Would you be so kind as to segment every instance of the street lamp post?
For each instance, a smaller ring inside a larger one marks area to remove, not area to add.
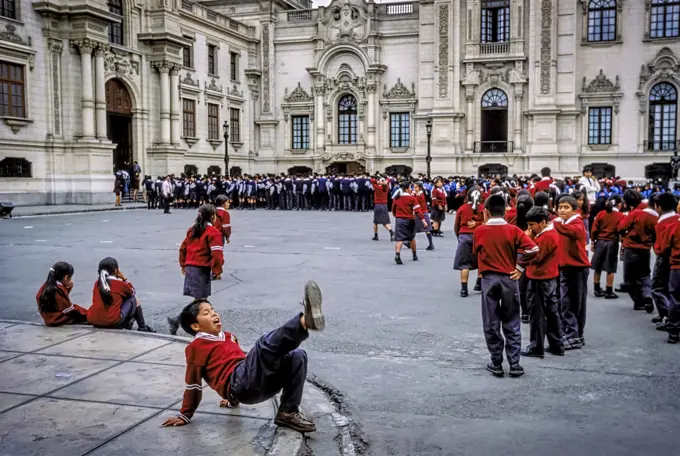
[[[428,119],[426,124],[427,144],[427,154],[426,158],[427,170],[427,175],[428,181],[431,177],[431,163],[432,159],[431,154],[431,147],[432,125],[432,120]]]
[[[228,147],[229,131],[229,126],[228,121],[225,121],[223,125],[223,132],[225,144],[224,162],[225,164],[225,176],[230,176],[229,165],[229,151]]]

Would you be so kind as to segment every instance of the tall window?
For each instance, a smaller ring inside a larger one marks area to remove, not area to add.
[[[183,66],[189,68],[193,68],[193,47],[191,46],[183,46],[182,56],[183,60]]]
[[[10,63],[0,62],[0,116],[6,116],[23,118],[26,117],[24,87],[24,67]]]
[[[355,97],[349,94],[344,96],[339,100],[338,107],[338,144],[357,144],[357,105]]]
[[[612,107],[598,107],[589,109],[589,119],[588,117],[589,132],[588,143],[592,145],[607,144],[611,144],[612,120]]]
[[[481,43],[501,42],[505,42],[509,41],[509,31],[510,13],[508,0],[484,0],[481,12]]]
[[[0,16],[12,19],[18,19],[17,15],[16,0],[0,0]]]
[[[217,74],[217,70],[216,59],[217,49],[215,45],[208,45],[208,73],[211,75],[215,75]]]
[[[238,58],[239,54],[234,52],[230,52],[230,79],[233,81],[238,81]]]
[[[390,147],[401,148],[409,147],[410,143],[410,117],[408,113],[392,113],[390,116]]]
[[[612,41],[616,39],[616,0],[590,0],[588,8],[588,42]]]
[[[123,32],[122,23],[113,23],[113,22],[109,24],[109,42],[114,44],[123,45]],[[122,0],[108,0],[108,8],[109,12],[122,16],[123,16],[123,7]]]
[[[230,108],[230,138],[232,143],[240,143],[240,110],[236,108]]]
[[[650,34],[650,38],[657,38],[676,37],[680,36],[680,0],[652,0]]]
[[[292,138],[293,136],[292,147],[294,149],[309,149],[309,116],[292,116]]]
[[[664,82],[656,85],[651,89],[649,99],[649,115],[648,150],[675,150],[677,133],[676,129],[677,125],[677,110],[678,100],[676,88],[670,84]]]
[[[183,99],[183,136],[186,137],[192,138],[196,137],[195,108],[195,101],[190,99]]]
[[[219,139],[219,105],[215,104],[208,104],[208,129],[209,127],[208,135],[208,139],[215,140]]]

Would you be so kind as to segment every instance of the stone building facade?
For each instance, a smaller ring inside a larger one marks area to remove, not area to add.
[[[678,149],[678,92],[680,88],[680,0],[430,0],[379,4],[362,0],[334,0],[326,7],[312,8],[311,0],[212,0],[196,2],[185,0],[2,0],[0,14],[0,199],[37,203],[92,202],[110,200],[112,167],[136,160],[145,174],[225,172],[225,145],[228,149],[230,171],[250,173],[329,171],[342,172],[400,170],[425,171],[429,160],[432,174],[531,173],[549,165],[556,175],[579,175],[584,165],[593,164],[596,173],[639,179],[670,176],[670,159]],[[228,145],[224,140],[225,120],[229,125]]]

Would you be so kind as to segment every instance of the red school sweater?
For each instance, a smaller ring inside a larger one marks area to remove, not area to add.
[[[395,218],[411,220],[414,220],[416,215],[420,220],[424,220],[423,209],[417,201],[415,197],[408,193],[404,193],[392,201],[392,213]]]
[[[658,220],[658,214],[652,209],[648,208],[640,209],[639,206],[629,213],[624,219],[619,222],[618,231],[624,233],[623,244],[623,248],[640,249],[648,250],[654,245],[655,231],[655,226]]]
[[[479,273],[494,272],[510,275],[516,268],[518,253],[523,252],[528,261],[540,250],[535,242],[530,239],[522,230],[500,218],[492,218],[476,230],[473,236],[473,254],[477,256]]]
[[[602,211],[597,214],[593,222],[593,226],[591,228],[591,238],[595,241],[601,240],[614,241],[619,241],[618,224],[625,216],[615,208],[610,212]]]
[[[71,302],[70,297],[70,289],[66,288],[61,282],[57,282],[57,289],[54,296],[56,307],[55,311],[44,312],[40,307],[40,300],[45,284],[42,285],[36,296],[37,301],[40,314],[43,319],[46,326],[59,326],[76,323],[82,321],[82,319],[76,320],[77,316],[87,316],[88,310]]]
[[[559,253],[559,249],[560,237],[552,225],[549,225],[533,239],[539,249],[537,254],[531,260],[526,260],[524,256],[520,257],[518,268],[520,270],[526,269],[526,275],[528,279],[541,280],[553,279],[559,276],[559,264],[560,260]]]
[[[204,333],[198,333],[195,338],[185,349],[186,360],[187,364],[185,378],[186,387],[180,412],[180,418],[189,423],[202,398],[203,380],[224,399],[228,399],[228,387],[231,374],[240,362],[246,358],[245,352],[241,349],[235,336],[229,333],[222,332],[217,336]]]
[[[129,281],[123,281],[116,277],[109,276],[108,281],[112,298],[112,303],[107,308],[104,304],[99,289],[99,281],[95,282],[93,290],[92,306],[88,309],[87,319],[90,324],[103,327],[114,326],[120,324],[120,309],[123,301],[135,295],[135,289]]]
[[[481,226],[483,222],[483,214],[480,209],[475,213],[470,202],[461,206],[456,213],[454,225],[454,232],[456,236],[463,234],[473,234],[477,228]],[[477,224],[474,228],[470,228],[466,225],[470,220],[477,222]]]
[[[229,212],[225,208],[219,207],[216,211],[216,221],[215,228],[223,235],[225,239],[229,239],[231,235],[232,231],[230,216]]]
[[[387,205],[388,197],[389,186],[388,182],[381,184],[375,179],[371,177],[371,183],[374,189],[374,205],[383,204]]]
[[[580,214],[575,214],[565,222],[560,218],[555,219],[553,223],[554,228],[560,235],[560,244],[559,253],[560,259],[559,263],[560,267],[589,267],[590,263],[586,249],[586,243],[587,239],[585,227]]]
[[[447,207],[447,198],[445,190],[436,187],[433,188],[431,193],[432,197],[432,206],[434,207],[441,206],[442,210]]]
[[[661,256],[664,251],[671,242],[671,236],[672,236],[679,218],[677,213],[671,212],[660,216],[655,227],[655,238],[654,251],[657,256]]]
[[[218,275],[222,274],[224,261],[223,250],[222,235],[212,224],[208,224],[205,230],[199,238],[195,239],[191,237],[193,228],[189,229],[179,251],[179,262],[182,269],[186,266],[206,267],[210,267],[213,274]]]

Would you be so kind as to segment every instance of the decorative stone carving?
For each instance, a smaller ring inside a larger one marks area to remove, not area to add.
[[[243,98],[243,92],[241,91],[239,91],[238,86],[235,84],[233,84],[232,88],[229,92],[229,94],[238,97]]]
[[[98,43],[87,38],[80,40],[72,40],[71,43],[73,46],[78,48],[81,54],[91,54],[94,49],[98,47]]]
[[[415,98],[415,85],[416,84],[412,83],[412,91],[402,84],[402,83],[399,77],[397,83],[387,92],[387,84],[384,85],[384,89],[383,98],[396,100],[411,99]]]
[[[680,61],[668,47],[663,47],[657,54],[652,63],[642,65],[639,78],[638,90],[636,94],[639,98],[639,107],[640,113],[646,113],[648,101],[648,93],[650,86],[657,82],[674,80],[676,83],[680,83]]]
[[[313,101],[313,97],[308,94],[301,86],[299,81],[297,86],[289,95],[287,89],[284,95],[284,101],[289,103],[293,103],[308,102]]]
[[[360,8],[351,4],[350,0],[345,0],[342,7],[337,6],[330,9],[321,22],[326,25],[327,35],[328,41],[332,43],[341,42],[360,43],[364,41],[367,36],[368,27],[366,18]]]
[[[439,98],[448,98],[448,92],[449,40],[449,4],[440,4],[438,12],[439,22],[438,32],[439,34],[438,59],[438,82],[439,86],[438,91]]]
[[[16,27],[11,24],[7,24],[4,31],[0,32],[0,40],[7,41],[12,43],[26,46],[30,46],[30,41],[24,41],[16,32]]]
[[[480,77],[480,83],[489,83],[493,86],[497,85],[499,81],[506,83],[508,83],[509,78],[508,77],[509,70],[506,69],[505,71],[485,71],[481,70],[479,71]]]
[[[104,60],[104,67],[106,72],[115,72],[119,78],[126,75],[132,77],[139,74],[139,63],[130,60],[129,56],[127,56],[122,52],[111,48],[105,44],[100,44],[96,52],[102,52],[106,53]]]
[[[222,86],[217,84],[215,78],[212,78],[209,84],[207,82],[205,88],[210,91],[222,93],[223,89],[223,87]]]
[[[263,112],[267,113],[271,112],[270,97],[270,87],[269,89],[270,80],[269,39],[269,24],[262,24],[262,54],[263,58],[262,62],[263,80]]]
[[[552,17],[552,0],[541,0],[541,33],[540,56],[540,90],[541,94],[550,94],[551,90],[551,65]]]
[[[187,72],[186,77],[181,80],[181,83],[187,85],[198,87],[199,85],[198,81],[193,79],[191,73]]]
[[[51,52],[52,64],[52,92],[54,116],[54,133],[57,137],[61,135],[61,87],[60,80],[61,68],[60,61],[63,48],[63,44],[61,40],[51,39],[48,42]]]
[[[619,76],[617,75],[615,79],[615,83],[613,83],[603,74],[603,70],[601,68],[598,76],[594,79],[588,84],[586,84],[586,77],[583,78],[582,92],[586,93],[611,92],[618,92],[620,88]]]

